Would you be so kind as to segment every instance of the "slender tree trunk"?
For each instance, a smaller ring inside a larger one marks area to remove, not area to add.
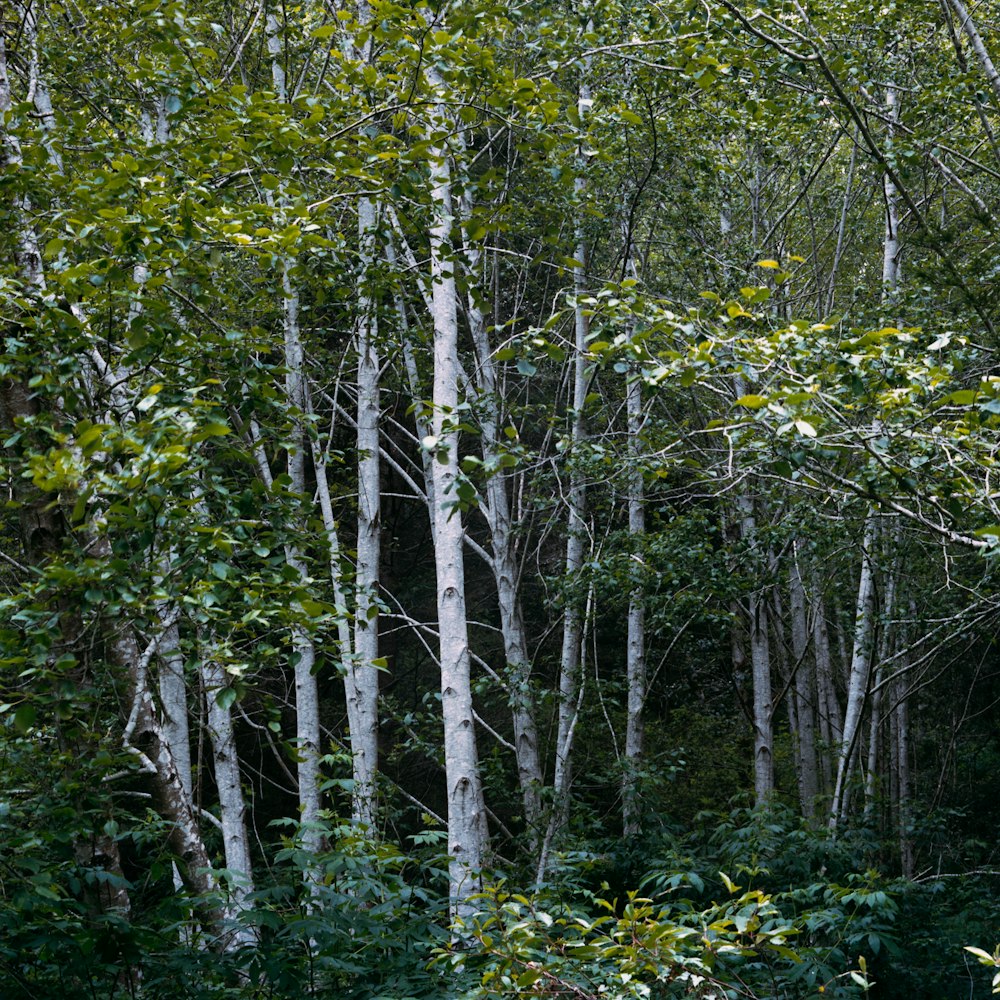
[[[250,927],[238,925],[238,918],[248,907],[247,897],[253,890],[253,878],[248,831],[246,823],[246,809],[230,702],[227,695],[231,690],[224,670],[216,660],[208,659],[201,662],[201,672],[205,695],[209,738],[211,745],[220,810],[225,864],[228,874],[228,901],[226,916],[230,925],[226,932],[234,945],[248,945],[254,940]]]
[[[795,659],[792,698],[794,704],[797,724],[796,754],[799,795],[803,816],[810,821],[814,819],[818,789],[814,715],[815,693],[813,685],[813,675],[806,662],[809,639],[805,589],[801,577],[799,565],[801,542],[797,540],[793,543],[792,556],[789,568],[789,583],[792,650]]]
[[[320,830],[321,804],[319,757],[321,744],[318,687],[315,675],[316,652],[313,640],[303,625],[294,625],[292,631],[292,654],[295,685],[297,770],[302,842],[307,851],[318,852],[322,841]],[[295,430],[286,456],[290,491],[301,498],[307,494],[305,462],[305,433],[301,418],[307,411],[303,348],[299,323],[299,296],[291,273],[292,262],[283,257],[279,263],[283,301],[283,312],[286,397],[295,411]],[[266,19],[267,47],[271,62],[272,82],[279,100],[285,102],[287,98],[280,26],[276,14],[268,11]],[[308,579],[308,569],[298,545],[293,542],[285,545],[286,562],[304,584]],[[296,520],[298,529],[304,528],[304,519],[301,514]]]
[[[753,586],[747,598],[747,610],[753,697],[754,756],[754,786],[756,803],[760,807],[768,802],[774,792],[773,700],[768,616],[765,584]],[[752,497],[745,490],[737,494],[736,504],[741,536],[747,548],[747,555],[757,563],[758,544],[756,519]],[[741,378],[737,380],[736,392],[742,396],[745,388]]]
[[[630,589],[627,628],[626,669],[627,679],[627,711],[622,792],[623,812],[623,831],[626,838],[636,839],[641,831],[641,809],[639,777],[643,766],[645,731],[644,707],[647,693],[645,623],[645,592],[641,582]],[[628,527],[634,557],[642,565],[641,553],[646,531],[642,438],[643,424],[641,372],[632,368],[626,389],[628,478]],[[625,249],[627,275],[634,280],[638,277],[631,248],[629,244]],[[627,332],[630,340],[634,335],[634,324],[630,321]],[[626,229],[626,242],[630,244],[631,234]]]
[[[314,852],[320,848],[321,799],[319,758],[321,745],[318,688],[315,672],[316,653],[313,641],[304,625],[294,625],[292,632],[292,649],[295,690],[297,770],[302,841],[307,850]],[[290,278],[288,261],[281,264],[284,298],[286,391],[289,401],[301,414],[305,413],[304,367],[298,320],[298,296]],[[290,491],[301,498],[306,496],[304,428],[297,417],[295,441],[290,445],[287,458]],[[286,562],[304,584],[309,579],[308,568],[297,544],[291,542],[285,546]],[[300,515],[297,527],[304,527]]]
[[[31,200],[25,193],[15,193],[12,199],[14,238],[14,256],[18,272],[25,284],[37,292],[45,289],[45,282],[41,250],[31,222]],[[13,96],[6,52],[4,35],[0,31],[0,155],[6,173],[15,178],[23,166],[23,157],[19,138],[5,128],[5,116],[13,106]]]
[[[894,711],[894,724],[896,743],[897,777],[897,810],[898,838],[903,878],[912,878],[914,873],[914,854],[911,830],[911,790],[912,782],[910,764],[909,674],[904,669],[893,685],[895,702]],[[908,664],[904,660],[900,667],[905,668]],[[910,617],[915,615],[914,607]]]
[[[375,782],[378,754],[378,707],[379,673],[374,663],[379,657],[379,602],[378,592],[381,554],[379,425],[380,421],[379,359],[376,342],[377,330],[376,306],[370,289],[378,208],[371,199],[361,198],[358,207],[358,223],[361,252],[361,271],[359,285],[357,438],[358,456],[358,524],[354,650],[348,673],[348,699],[354,698],[351,737],[354,783],[352,812],[356,821],[374,829],[375,819]]]
[[[641,810],[638,779],[643,764],[645,729],[644,709],[646,692],[645,594],[641,584],[632,588],[629,599],[626,662],[628,692],[625,746],[625,771],[623,785],[623,815],[625,836],[633,838],[639,835],[641,827]],[[627,385],[628,452],[630,468],[628,507],[629,534],[634,544],[643,540],[646,531],[643,474],[641,462],[641,433],[643,422],[640,378],[636,376]]]
[[[830,269],[827,304],[827,312],[832,314],[836,301],[836,281],[844,249],[849,211],[855,172],[858,143],[856,136],[851,148],[851,157],[845,185],[844,198],[837,230],[837,240],[832,264]]]
[[[998,104],[1000,104],[1000,76],[993,62],[975,23],[962,0],[947,0],[955,12],[962,30],[966,35],[989,85]]]
[[[901,245],[899,234],[899,194],[893,179],[887,174],[883,174],[883,181],[885,208],[885,228],[883,248],[883,266],[882,271],[883,301],[891,301],[898,287],[900,276]],[[886,88],[886,109],[888,121],[888,136],[891,144],[900,111],[896,88],[891,85]]]
[[[459,475],[458,387],[459,365],[455,263],[451,248],[453,213],[451,170],[448,150],[435,136],[439,131],[450,132],[448,113],[443,105],[435,102],[430,111],[430,151],[432,222],[430,233],[430,258],[432,281],[432,316],[434,333],[433,448],[437,460],[431,464],[434,487],[435,558],[448,812],[448,849],[451,910],[454,916],[464,917],[471,911],[466,899],[480,888],[488,841],[485,806],[479,772],[470,676],[470,656],[465,594],[463,520],[456,491]],[[437,75],[428,69],[428,79],[437,90],[442,85]]]
[[[900,566],[899,553],[901,542],[900,522],[896,521],[891,537],[887,541],[887,556],[891,566],[885,578],[881,612],[881,628],[878,639],[876,662],[872,671],[874,692],[871,701],[871,714],[865,788],[865,817],[870,820],[874,813],[878,776],[879,747],[884,742],[883,733],[890,728],[889,719],[892,710],[885,712],[883,706],[892,699],[883,691],[884,665],[890,654],[894,636],[891,620],[894,609]]]
[[[848,679],[847,705],[844,717],[843,732],[838,754],[837,773],[831,805],[829,827],[834,833],[846,817],[847,803],[847,786],[856,754],[862,714],[866,697],[872,653],[875,586],[874,556],[878,533],[878,516],[870,511],[865,519],[861,558],[861,568],[856,603],[853,649]]]
[[[357,283],[356,337],[358,354],[356,432],[358,464],[358,513],[353,654],[345,660],[345,682],[353,772],[352,819],[374,833],[377,816],[376,779],[378,768],[379,633],[381,541],[381,502],[380,433],[381,412],[380,379],[381,361],[378,350],[378,302],[374,287],[379,218],[379,203],[367,196],[360,197],[357,204],[359,260]],[[351,58],[370,65],[372,57],[372,41],[370,34],[360,49],[355,48],[355,36],[346,30],[340,37],[340,48]],[[356,0],[357,23],[368,26],[372,13],[366,0]]]
[[[581,214],[577,220],[574,274],[575,314],[575,344],[566,555],[565,560],[565,582],[570,589],[578,583],[586,551],[586,487],[581,462],[581,453],[587,434],[585,415],[587,376],[586,354],[589,335],[589,316],[581,300],[586,293],[587,275],[587,249]],[[579,704],[581,646],[583,630],[583,614],[580,600],[572,594],[566,596],[559,675],[559,693],[553,788],[553,804],[538,865],[538,879],[542,880],[546,872],[550,848],[568,819],[572,776],[571,755]],[[581,124],[585,121],[592,103],[587,77],[589,66],[585,66],[583,79],[579,87],[578,108]],[[581,145],[575,188],[580,213],[586,193],[584,170],[585,155]]]
[[[530,679],[531,665],[520,597],[520,575],[506,479],[501,460],[503,456],[501,425],[503,417],[496,369],[486,321],[475,290],[484,286],[481,274],[483,259],[479,246],[467,240],[462,247],[462,262],[469,286],[465,303],[476,359],[476,397],[470,399],[479,415],[481,449],[486,470],[485,502],[479,507],[490,529],[491,564],[497,589],[501,634],[503,638],[507,668],[505,678],[512,718],[515,754],[529,850],[535,852],[540,834],[541,812],[541,791],[544,781],[539,753],[539,743]],[[471,186],[466,186],[460,200],[465,218],[471,217],[474,209]],[[406,360],[412,389],[417,382],[411,346],[407,339],[408,354]],[[462,133],[454,138],[461,151],[466,151]],[[427,496],[434,495],[432,485]]]
[[[489,527],[493,571],[497,590],[501,632],[504,644],[516,763],[530,850],[534,852],[540,835],[541,813],[541,791],[544,781],[539,752],[539,743],[530,678],[531,666],[520,596],[520,574],[506,478],[503,464],[501,395],[486,320],[474,290],[481,275],[483,257],[478,245],[468,241],[463,246],[463,261],[470,288],[466,297],[466,308],[475,352],[478,396],[474,401],[479,416],[481,448],[488,479],[485,485],[486,503],[480,507]],[[471,218],[473,207],[470,185],[462,197],[464,215]]]
[[[483,460],[489,472],[485,487],[487,503],[483,511],[489,525],[493,568],[497,591],[501,631],[504,643],[519,782],[530,846],[534,848],[539,831],[543,779],[530,683],[530,659],[519,591],[520,576],[507,487],[501,464],[501,415],[496,371],[484,317],[470,293],[467,304],[476,356],[480,396],[478,400]],[[468,253],[470,277],[478,260]]]
[[[181,650],[179,626],[175,616],[171,616],[168,608],[165,604],[157,609],[162,631],[158,652],[160,667],[158,673],[158,688],[163,716],[163,726],[164,736],[171,748],[182,783],[190,796],[193,792],[187,693],[183,654]]]
[[[148,680],[150,660],[155,653],[155,644],[141,652],[130,625],[113,622],[107,644],[109,659],[124,673],[131,702],[130,715],[123,734],[123,741],[127,749],[139,758],[145,772],[149,774],[158,813],[171,824],[167,839],[181,864],[181,873],[186,885],[197,894],[207,894],[215,889],[214,872],[200,833],[193,806],[156,713]],[[112,559],[111,547],[106,535],[94,533],[90,549],[97,558]],[[217,926],[218,914],[212,914],[212,924]]]
[[[814,595],[812,602],[812,630],[815,667],[815,678],[817,710],[822,747],[818,755],[825,797],[832,797],[836,771],[833,756],[841,744],[843,733],[843,721],[836,687],[824,599],[815,565],[808,563],[810,587]]]

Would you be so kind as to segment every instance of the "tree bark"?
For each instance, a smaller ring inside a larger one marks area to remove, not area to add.
[[[586,487],[581,462],[581,452],[587,436],[585,415],[587,380],[586,355],[590,329],[589,316],[581,300],[586,293],[587,279],[587,249],[582,217],[577,215],[575,261],[573,271],[575,304],[574,311],[574,356],[571,430],[570,435],[570,477],[567,508],[567,537],[563,578],[568,588],[573,588],[579,581],[586,550]],[[572,777],[571,756],[579,705],[581,645],[583,632],[583,611],[578,596],[567,593],[563,618],[563,632],[560,658],[557,726],[553,780],[553,803],[538,862],[538,880],[543,881],[547,869],[550,848],[568,819]],[[588,80],[589,63],[585,63],[584,75],[579,87],[578,112],[582,126],[593,103]],[[580,213],[587,189],[584,173],[585,154],[582,138],[574,187]]]
[[[532,846],[537,839],[541,812],[541,790],[543,782],[530,682],[531,665],[519,591],[520,576],[506,481],[501,465],[500,429],[501,419],[496,373],[484,317],[470,295],[467,306],[476,354],[480,394],[479,400],[482,455],[488,477],[485,488],[487,503],[483,510],[489,524],[493,569],[497,591],[501,632],[504,644],[514,736],[514,745],[526,827]]]
[[[872,654],[875,584],[874,557],[878,533],[878,516],[870,511],[865,519],[861,558],[861,567],[856,602],[853,648],[848,679],[847,705],[844,717],[843,732],[838,754],[837,771],[828,826],[835,832],[845,819],[847,810],[847,788],[856,754],[862,714],[866,697]]]
[[[430,110],[430,151],[432,225],[429,233],[434,343],[432,446],[436,460],[431,464],[434,488],[435,560],[448,818],[449,889],[453,917],[467,917],[472,909],[466,899],[481,888],[481,876],[488,844],[485,804],[480,780],[470,678],[470,657],[465,593],[463,521],[457,490],[459,476],[458,387],[459,362],[455,263],[451,243],[453,208],[450,156],[441,135],[451,131],[447,110],[436,98]],[[427,71],[429,82],[437,91],[442,84],[432,70]]]
[[[641,581],[630,589],[626,639],[627,710],[622,791],[623,815],[623,831],[626,838],[635,839],[641,832],[640,774],[644,758],[645,726],[644,709],[647,691],[645,617],[646,609],[644,587]],[[643,566],[641,551],[646,531],[642,433],[644,424],[641,373],[636,365],[631,367],[626,388],[628,479],[627,489],[628,527],[633,559]],[[630,244],[626,249],[626,271],[629,277],[636,281],[637,273]],[[635,332],[634,323],[629,322],[627,332],[630,341]],[[632,235],[626,230],[626,242],[630,241]]]
[[[754,783],[755,799],[758,806],[766,805],[774,791],[774,761],[773,706],[768,612],[764,585],[755,582],[747,598],[747,610],[753,697],[754,759]],[[741,536],[747,546],[749,557],[754,558],[757,551],[757,529],[753,501],[749,494],[741,491],[736,500]]]
[[[212,747],[214,770],[219,801],[225,863],[228,874],[228,899],[225,914],[228,926],[225,932],[231,939],[234,946],[252,944],[253,934],[250,928],[238,923],[238,917],[248,909],[248,895],[253,892],[253,875],[239,760],[232,719],[231,703],[224,699],[229,686],[225,671],[216,660],[209,659],[201,661],[201,671],[205,694],[209,739]]]
[[[961,28],[967,37],[997,102],[1000,106],[1000,76],[992,60],[976,25],[962,0],[948,0],[956,14]]]
[[[357,439],[358,459],[358,533],[357,544],[354,655],[349,664],[347,691],[354,704],[351,720],[351,744],[353,767],[352,813],[354,820],[374,830],[377,762],[378,758],[378,708],[379,674],[374,662],[379,658],[379,583],[381,552],[381,494],[379,432],[381,411],[379,382],[380,362],[377,346],[377,319],[371,287],[377,207],[371,199],[361,198],[358,207],[358,226],[361,251],[361,269],[359,281]]]
[[[819,793],[815,739],[815,694],[812,674],[806,662],[809,640],[806,600],[799,564],[801,541],[797,539],[793,544],[789,572],[790,613],[794,676],[792,698],[795,708],[797,728],[795,745],[799,796],[803,816],[811,822],[815,817],[816,801]]]
[[[292,654],[295,688],[297,771],[302,844],[310,853],[318,851],[323,841],[320,830],[321,804],[319,757],[321,744],[318,689],[315,673],[316,652],[313,640],[304,626],[294,625],[292,631]],[[307,395],[305,383],[304,356],[299,323],[299,295],[291,274],[292,262],[283,257],[279,262],[283,308],[285,379],[286,396],[294,412],[294,433],[286,455],[290,492],[303,499],[307,492],[305,468],[305,431],[301,418],[307,411]],[[271,62],[272,82],[279,101],[286,102],[285,73],[282,63],[282,43],[278,17],[269,11],[266,18],[267,47]],[[291,542],[285,544],[286,562],[304,584],[309,579],[308,568],[297,543]],[[297,529],[304,529],[304,517],[301,513],[295,520]]]

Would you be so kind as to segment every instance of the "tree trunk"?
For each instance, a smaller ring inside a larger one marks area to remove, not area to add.
[[[349,664],[347,691],[354,704],[351,720],[351,743],[354,781],[352,801],[353,819],[373,830],[375,822],[375,780],[378,758],[378,708],[379,674],[374,662],[379,658],[379,583],[381,551],[380,497],[381,491],[379,438],[380,406],[379,376],[380,364],[376,343],[377,320],[371,288],[377,209],[372,199],[361,198],[358,207],[358,225],[361,250],[361,272],[359,276],[357,444],[358,452],[358,535],[357,544],[354,655]]]
[[[645,725],[644,709],[647,691],[645,617],[646,610],[644,586],[641,580],[630,589],[626,641],[627,710],[622,791],[623,831],[626,838],[636,839],[641,831],[640,775],[644,757]],[[632,555],[640,567],[644,566],[642,551],[646,530],[642,433],[644,425],[641,371],[634,364],[629,373],[626,392],[628,476],[627,490],[628,524]],[[631,243],[631,233],[625,222],[625,272],[634,282],[638,276]],[[626,331],[630,342],[635,333],[635,324],[630,319]]]
[[[567,535],[564,575],[566,586],[573,589],[578,583],[586,550],[586,487],[581,463],[581,451],[587,436],[585,417],[587,378],[586,354],[589,337],[589,316],[580,299],[586,294],[587,274],[587,250],[582,218],[578,215],[576,231],[576,262],[573,269],[575,304],[572,422],[570,441],[570,480],[568,492]],[[553,781],[553,803],[538,862],[538,880],[543,881],[547,868],[550,848],[568,819],[571,780],[571,754],[579,705],[581,645],[583,630],[582,601],[571,593],[566,595],[559,674],[558,712]],[[593,104],[587,79],[589,64],[585,64],[584,77],[579,88],[578,111],[582,127]],[[585,152],[581,140],[575,190],[580,212],[586,193],[586,181],[584,174]]]
[[[225,863],[228,873],[228,902],[226,915],[229,926],[226,932],[237,946],[253,943],[253,934],[250,927],[238,925],[238,917],[248,909],[247,897],[253,890],[252,864],[246,818],[246,808],[241,783],[241,775],[229,697],[231,691],[224,669],[213,659],[201,661],[201,670],[206,702],[209,739],[212,747],[214,770],[219,801]]]
[[[500,462],[501,416],[496,373],[484,317],[470,293],[467,305],[475,350],[480,392],[479,404],[482,453],[488,476],[485,487],[487,503],[483,510],[489,526],[494,576],[497,590],[501,631],[504,643],[519,783],[530,845],[534,847],[539,831],[543,778],[538,748],[538,735],[534,717],[530,681],[531,665],[519,591],[520,577],[506,481]],[[474,268],[475,260],[470,260],[470,273]]]
[[[895,705],[894,709],[897,765],[897,810],[898,836],[901,864],[901,871],[904,878],[912,878],[914,873],[914,861],[913,842],[910,829],[911,821],[911,801],[910,743],[908,674],[904,672],[897,679],[894,686]],[[904,669],[907,665],[905,660],[901,665]]]
[[[640,583],[630,590],[627,629],[626,671],[627,675],[627,712],[625,746],[625,766],[622,792],[624,833],[627,838],[636,838],[641,832],[641,806],[639,794],[639,774],[643,765],[645,728],[644,710],[646,689],[645,596],[643,587]],[[641,381],[637,372],[628,383],[626,400],[628,428],[629,487],[628,508],[629,535],[634,547],[641,545],[646,530],[641,435],[643,423]]]
[[[447,110],[437,102],[430,109],[430,151],[432,222],[430,233],[434,351],[432,446],[436,459],[431,465],[434,487],[435,561],[448,815],[449,890],[453,917],[466,917],[472,910],[465,900],[479,890],[488,840],[485,807],[479,773],[470,677],[470,657],[465,595],[463,520],[457,490],[459,474],[458,387],[459,360],[455,264],[451,248],[453,216],[451,173],[448,150],[437,135],[451,131]],[[442,83],[430,69],[427,76],[436,90]]]
[[[14,251],[15,264],[22,279],[30,289],[44,290],[45,282],[41,250],[31,222],[32,205],[28,195],[16,193],[12,199],[15,246]],[[16,175],[23,165],[23,157],[19,139],[5,128],[5,116],[14,103],[8,67],[4,35],[0,31],[0,153],[3,165],[11,176]]]
[[[892,710],[884,712],[884,705],[892,700],[883,689],[884,670],[883,665],[889,657],[894,638],[891,620],[894,609],[900,566],[899,553],[901,542],[900,522],[896,521],[891,538],[887,539],[887,554],[892,564],[885,578],[880,620],[881,628],[878,638],[876,662],[873,671],[873,689],[865,788],[865,815],[868,820],[873,816],[877,789],[879,749],[884,731],[889,728],[889,716]]]
[[[318,851],[322,842],[320,830],[321,802],[319,757],[321,744],[318,687],[314,671],[316,656],[313,640],[303,625],[294,625],[292,631],[292,655],[295,686],[297,769],[302,845],[310,852]],[[279,263],[283,304],[285,374],[285,389],[288,402],[296,412],[293,418],[295,427],[287,453],[287,468],[290,492],[303,499],[307,491],[305,469],[305,433],[301,418],[307,411],[303,348],[299,324],[299,296],[291,274],[292,262],[283,257]],[[282,62],[282,41],[277,16],[269,11],[266,19],[267,47],[271,60],[272,82],[279,101],[286,102],[285,74]],[[297,544],[292,541],[285,546],[286,562],[302,582],[308,581],[308,569]],[[304,514],[295,518],[297,529],[304,529]]]
[[[201,837],[193,806],[162,728],[156,715],[148,680],[149,661],[155,652],[154,644],[141,653],[129,623],[111,623],[107,647],[109,658],[124,674],[131,703],[131,713],[123,735],[126,748],[138,757],[150,779],[158,812],[171,825],[168,840],[181,865],[181,873],[186,885],[195,893],[206,894],[215,890],[215,879],[210,860]],[[112,549],[106,536],[94,532],[90,548],[96,558],[112,559]],[[217,925],[218,915],[213,913],[211,924]]]
[[[470,288],[466,298],[466,307],[475,353],[478,397],[473,402],[479,414],[481,448],[487,475],[485,486],[486,502],[481,509],[489,527],[493,572],[497,590],[501,633],[504,644],[515,753],[529,849],[534,853],[540,834],[541,812],[541,791],[544,781],[539,752],[539,741],[534,712],[535,705],[530,683],[531,664],[520,596],[520,575],[506,477],[501,460],[503,456],[501,424],[503,417],[498,379],[486,321],[473,290],[482,266],[482,254],[475,244],[465,242],[463,260]],[[463,211],[468,218],[472,213],[471,189],[467,188],[463,198]]]
[[[992,60],[974,21],[965,6],[962,0],[948,0],[956,14],[961,28],[967,37],[996,100],[1000,105],[1000,76]]]
[[[875,513],[869,512],[865,520],[862,547],[861,569],[857,593],[853,648],[848,679],[847,705],[844,717],[843,732],[838,754],[837,773],[831,805],[829,827],[834,833],[846,817],[847,805],[847,787],[856,754],[862,714],[866,697],[872,654],[875,584],[874,551],[878,533],[878,519]]]
[[[797,725],[795,746],[799,795],[803,816],[811,822],[815,817],[816,800],[819,792],[816,759],[814,710],[815,698],[813,675],[806,662],[809,640],[805,590],[802,581],[799,565],[801,542],[797,539],[793,544],[789,573],[790,611],[794,677],[792,693]]]
[[[747,598],[747,608],[753,695],[754,761],[754,781],[755,799],[758,806],[766,805],[774,791],[773,706],[769,628],[765,588],[762,584],[754,586]],[[742,537],[752,558],[757,548],[757,530],[752,498],[747,493],[740,493],[736,501]]]

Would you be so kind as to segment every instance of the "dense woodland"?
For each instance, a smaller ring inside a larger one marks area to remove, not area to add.
[[[1000,940],[1000,654],[1000,482],[1000,4],[995,0],[642,0],[413,0],[4,0],[0,7],[0,471],[0,992],[6,998],[816,998],[988,997]]]

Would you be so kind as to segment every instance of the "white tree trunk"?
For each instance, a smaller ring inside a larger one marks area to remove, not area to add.
[[[26,285],[37,290],[44,290],[45,284],[42,256],[37,237],[31,223],[31,202],[27,195],[18,194],[13,197],[13,216],[16,245],[14,255],[19,274]],[[6,130],[4,119],[14,102],[8,67],[4,35],[0,31],[0,154],[5,171],[13,175],[23,166],[22,150],[17,136]]]
[[[376,306],[369,287],[373,262],[377,209],[372,199],[361,198],[358,207],[358,223],[361,258],[359,281],[357,442],[358,458],[358,536],[357,541],[354,657],[350,660],[347,681],[348,698],[355,701],[350,721],[354,785],[352,800],[353,819],[371,828],[375,825],[375,782],[378,754],[378,708],[379,674],[373,663],[379,656],[379,611],[378,596],[381,544],[380,502],[381,492],[379,438],[380,406],[379,376],[380,364],[376,343],[377,327]]]
[[[815,741],[815,725],[813,675],[806,662],[809,637],[805,590],[802,581],[799,565],[801,542],[797,539],[793,545],[789,571],[790,612],[794,676],[794,684],[791,697],[794,704],[797,727],[795,742],[799,795],[803,816],[810,820],[814,819],[818,789],[817,763]]]
[[[318,688],[315,672],[316,651],[312,638],[304,626],[296,624],[292,631],[292,647],[295,688],[297,766],[300,816],[302,827],[302,843],[308,851],[316,852],[321,846],[320,822],[321,816],[320,768],[319,761],[321,744]],[[281,267],[284,302],[286,393],[290,403],[302,413],[306,412],[303,354],[298,321],[298,294],[291,281],[288,262],[283,261]],[[305,438],[303,425],[298,422],[294,441],[288,449],[287,464],[291,492],[302,497],[306,495],[305,465]],[[297,545],[289,542],[285,547],[286,561],[304,584],[309,579],[307,566]],[[304,527],[300,516],[297,527]]]
[[[914,854],[910,827],[911,821],[911,776],[910,769],[909,688],[908,673],[903,669],[892,688],[895,700],[894,713],[894,733],[896,741],[895,754],[897,765],[896,785],[897,789],[897,823],[902,875],[906,878],[912,878],[914,873]],[[900,667],[905,668],[908,664],[904,661]]]
[[[123,734],[123,745],[136,756],[151,779],[157,810],[171,825],[168,839],[181,865],[181,873],[186,885],[196,893],[209,893],[215,889],[215,877],[195,816],[194,807],[156,713],[149,684],[149,665],[158,643],[151,643],[144,652],[140,650],[130,624],[114,623],[108,642],[109,659],[122,670],[127,680],[131,709]],[[91,541],[91,550],[96,558],[112,559],[111,545],[106,536],[95,532]],[[212,914],[213,924],[219,915]]]
[[[885,204],[885,228],[883,248],[883,266],[882,271],[883,299],[891,300],[897,289],[900,277],[901,245],[899,235],[899,194],[895,184],[889,174],[883,174],[883,181]],[[888,122],[888,139],[892,142],[896,124],[899,119],[900,110],[896,88],[891,85],[886,88],[886,106]]]
[[[948,0],[957,15],[961,28],[967,36],[983,72],[990,86],[997,101],[1000,102],[1000,77],[973,19],[961,0]]]
[[[541,812],[541,789],[544,781],[539,754],[537,729],[533,712],[534,705],[530,687],[530,659],[519,591],[520,577],[506,478],[500,464],[502,415],[496,369],[485,318],[471,290],[465,302],[475,351],[478,397],[474,402],[479,412],[480,438],[484,464],[489,471],[485,486],[486,502],[481,509],[489,527],[493,570],[497,590],[501,633],[504,644],[515,753],[529,844],[533,848],[537,842]],[[466,246],[464,256],[468,278],[473,282],[481,263],[481,256],[474,248]]]
[[[163,716],[163,733],[174,757],[180,779],[189,796],[193,794],[187,691],[184,667],[184,657],[180,647],[179,627],[175,617],[170,616],[167,606],[163,605],[156,610],[163,630],[158,649],[160,668],[158,672],[158,686]]]
[[[640,584],[631,589],[629,597],[626,656],[627,692],[627,711],[622,792],[623,814],[623,831],[626,838],[637,838],[641,831],[641,810],[639,776],[643,764],[645,729],[644,707],[647,694],[644,587]],[[644,480],[642,465],[643,448],[641,438],[643,425],[641,372],[633,365],[626,389],[628,478],[627,497],[629,535],[635,549],[640,547],[646,531]],[[634,280],[637,276],[631,245],[626,250],[628,276]],[[628,332],[630,340],[634,333],[634,325],[630,322]],[[626,242],[632,235],[626,231]],[[641,556],[637,554],[633,556],[641,562]]]
[[[865,520],[860,575],[856,603],[853,648],[848,679],[847,705],[844,717],[843,732],[838,754],[836,779],[831,804],[829,827],[835,832],[846,816],[847,787],[856,753],[862,713],[866,697],[872,654],[875,586],[874,557],[878,531],[878,519],[875,513],[869,512]]]
[[[901,544],[901,525],[898,520],[886,547],[892,565],[885,578],[880,620],[881,625],[873,670],[873,690],[865,784],[865,817],[870,818],[873,814],[877,787],[879,752],[883,731],[891,728],[888,717],[892,710],[884,711],[884,704],[892,699],[884,691],[883,678],[884,674],[883,665],[890,655],[893,639],[893,631],[891,622],[896,596],[900,566],[898,555]]]
[[[477,357],[480,387],[482,394],[481,440],[483,459],[488,468],[497,470],[490,474],[486,484],[487,503],[484,512],[488,520],[501,628],[507,665],[516,759],[526,825],[532,842],[537,837],[541,811],[541,789],[543,781],[530,685],[530,658],[519,592],[519,573],[506,480],[498,463],[500,456],[500,415],[495,367],[483,317],[470,301],[469,308]]]
[[[587,249],[582,219],[578,216],[576,232],[576,262],[573,269],[575,304],[572,421],[570,436],[570,478],[568,491],[567,534],[564,574],[566,585],[571,588],[578,583],[587,547],[586,504],[586,485],[581,463],[581,452],[587,436],[585,417],[587,378],[586,356],[590,326],[588,313],[580,299],[586,294],[587,276]],[[559,675],[559,695],[553,783],[553,803],[539,858],[538,880],[543,881],[546,872],[550,848],[568,819],[572,776],[571,757],[579,703],[581,646],[583,631],[583,611],[580,599],[568,594],[565,604]],[[590,65],[585,65],[584,78],[579,87],[578,109],[581,125],[585,122],[592,103],[587,74]],[[578,204],[582,203],[586,193],[586,181],[584,175],[585,151],[581,146],[575,189]]]
[[[307,851],[317,852],[321,845],[320,821],[321,803],[319,758],[321,744],[318,687],[314,672],[316,657],[315,646],[307,630],[301,624],[292,628],[292,652],[295,687],[297,770],[302,843]],[[289,405],[297,410],[295,433],[287,453],[287,468],[291,492],[302,497],[306,494],[305,459],[305,432],[300,418],[307,412],[308,397],[305,383],[304,358],[299,321],[299,295],[291,274],[292,262],[283,258],[279,263],[283,301],[285,389]],[[280,29],[277,16],[269,11],[266,18],[267,47],[271,60],[272,82],[279,101],[287,101]],[[285,547],[286,561],[304,584],[309,579],[307,566],[296,543],[288,543]],[[297,527],[304,528],[304,519],[299,516]]]
[[[750,647],[753,703],[754,753],[754,779],[755,801],[759,806],[767,803],[774,792],[773,703],[769,626],[765,584],[755,582],[746,601]],[[747,492],[742,491],[735,497],[741,535],[750,556],[757,563],[764,563],[758,557],[757,527],[753,499]],[[736,390],[741,396],[746,389],[741,377],[736,381]]]
[[[773,707],[769,637],[769,627],[766,601],[760,590],[755,588],[748,597],[751,666],[753,683],[754,749],[754,777],[755,799],[758,805],[766,804],[774,792]]]
[[[210,659],[201,661],[201,672],[205,695],[208,726],[220,809],[225,865],[229,873],[226,915],[229,925],[227,932],[234,945],[248,945],[254,940],[251,929],[238,923],[239,916],[248,909],[247,896],[254,891],[245,802],[241,785],[241,776],[230,703],[222,695],[229,687],[225,671],[216,661]]]
[[[457,295],[451,237],[453,210],[450,157],[440,134],[450,132],[450,120],[443,104],[434,104],[430,112],[430,157],[432,217],[430,244],[434,354],[432,445],[436,460],[431,464],[434,487],[435,558],[448,812],[448,838],[450,897],[453,917],[469,915],[468,897],[479,890],[488,842],[485,806],[479,772],[470,677],[470,661],[464,571],[463,516],[457,505],[457,483],[459,475],[458,388],[459,363],[458,350]],[[442,85],[431,69],[427,77],[436,88]]]

